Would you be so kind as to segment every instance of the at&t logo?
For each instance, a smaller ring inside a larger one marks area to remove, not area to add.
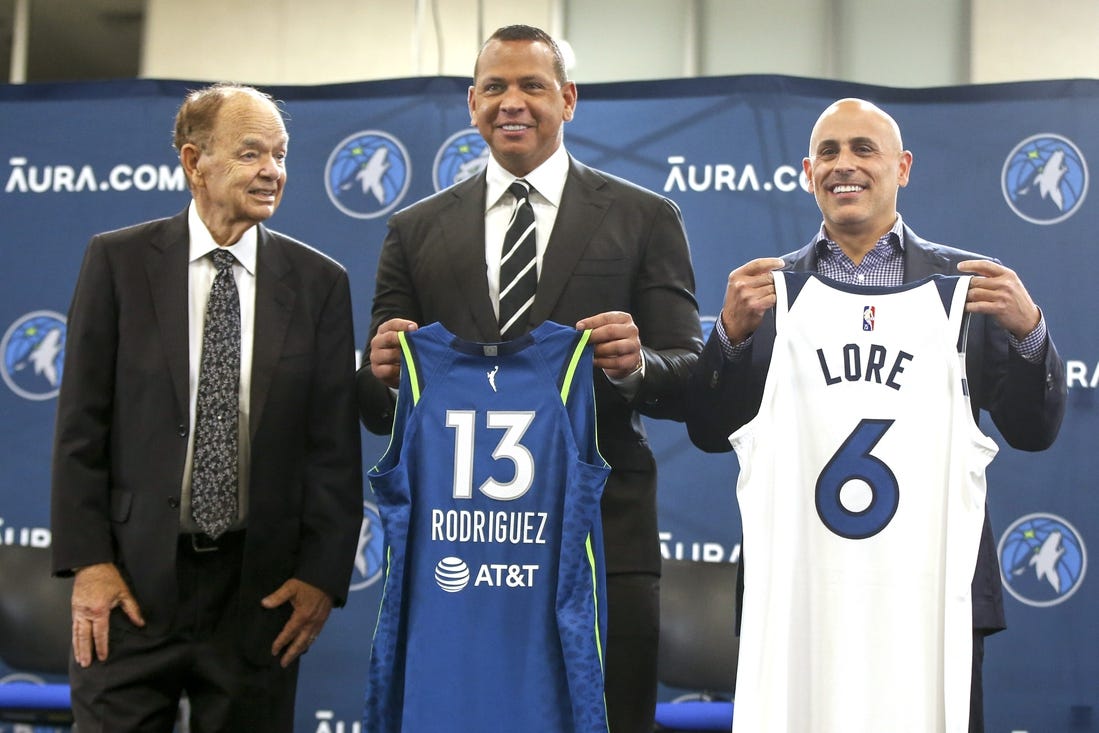
[[[470,581],[470,571],[465,562],[456,557],[448,556],[439,561],[435,570],[435,581],[441,589],[449,593],[455,593],[464,589]]]
[[[541,567],[536,564],[486,563],[481,565],[474,579],[468,564],[458,557],[448,556],[438,562],[434,573],[436,584],[444,591],[451,593],[460,592],[469,586],[472,578],[474,587],[482,586],[501,588],[530,588],[534,586],[536,573]]]
[[[325,186],[330,199],[338,209],[349,216],[362,219],[376,218],[385,215],[398,205],[408,190],[411,178],[410,159],[405,147],[395,138],[376,129],[356,133],[343,140],[331,153],[325,168]]]
[[[1087,561],[1085,545],[1079,532],[1063,518],[1052,514],[1034,513],[1016,520],[1001,537],[998,554],[1000,559],[1003,586],[1019,601],[1030,606],[1043,607],[1056,605],[1068,599],[1078,590],[1085,576]]]
[[[42,310],[24,314],[9,327],[0,342],[0,352],[3,356],[0,373],[8,386],[17,394],[26,399],[40,401],[52,398],[57,395],[61,381],[67,323],[65,317],[53,311]]]
[[[1001,177],[1003,195],[1010,208],[1021,218],[1031,223],[1045,225],[1058,223],[1070,217],[1079,209],[1085,198],[1088,186],[1088,171],[1084,157],[1075,144],[1066,138],[1055,134],[1040,134],[1025,139],[1010,153],[1004,164]]]

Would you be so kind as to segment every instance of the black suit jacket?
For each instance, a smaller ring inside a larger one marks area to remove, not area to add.
[[[70,574],[73,568],[104,562],[116,563],[143,610],[147,633],[164,632],[176,601],[175,555],[180,526],[180,494],[189,433],[188,366],[188,223],[184,213],[93,237],[87,249],[68,316],[65,363],[58,404],[53,463],[52,528],[55,573]],[[341,604],[346,598],[362,515],[361,447],[354,388],[354,346],[349,283],[343,267],[306,245],[260,226],[258,233],[254,338],[249,421],[251,448],[249,510],[242,571],[241,610],[244,650],[258,662],[271,662],[270,646],[291,609],[263,610],[259,601],[292,576],[321,588]]]
[[[967,377],[975,420],[982,409],[987,411],[1009,445],[1018,449],[1034,451],[1046,449],[1057,436],[1064,413],[1067,389],[1063,362],[1047,334],[1045,363],[1030,364],[1009,348],[1008,334],[990,318],[976,313],[970,320],[966,359]],[[775,337],[774,313],[769,310],[754,335],[746,356],[734,363],[724,359],[718,335],[711,334],[690,381],[687,425],[692,441],[703,450],[716,452],[732,450],[728,436],[758,413]],[[1005,628],[999,565],[986,506],[984,528],[973,583],[973,605],[974,627],[986,633]],[[983,255],[925,241],[904,226],[904,282],[912,282],[934,274],[959,274],[955,265],[966,259],[990,259]],[[817,252],[814,241],[805,247],[783,257],[790,271],[817,271]]]
[[[570,159],[570,167],[553,231],[545,252],[529,327],[549,319],[570,326],[583,318],[615,309],[631,313],[639,329],[646,363],[646,375],[636,396],[627,402],[599,369],[595,375],[600,451],[613,469],[601,501],[608,572],[659,572],[660,558],[657,532],[655,467],[640,415],[683,420],[683,389],[702,345],[689,250],[679,210],[670,200]],[[499,341],[500,335],[488,289],[484,229],[486,185],[484,172],[394,214],[380,256],[372,315],[371,338],[381,323],[397,316],[423,325],[439,321],[460,338],[483,342]],[[390,389],[373,377],[367,362],[358,373],[360,409],[364,423],[374,433],[385,434],[392,428],[393,400]]]

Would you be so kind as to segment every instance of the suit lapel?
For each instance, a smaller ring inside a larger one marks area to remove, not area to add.
[[[146,266],[158,334],[163,346],[171,380],[181,415],[187,416],[189,412],[188,376],[189,372],[188,269],[189,238],[187,224],[187,209],[168,220],[164,228],[153,238]]]
[[[953,271],[947,258],[936,253],[928,243],[920,238],[907,226],[903,226],[905,248],[904,257],[904,282],[916,281],[934,274],[961,274]]]
[[[444,254],[454,279],[454,290],[459,296],[454,305],[455,309],[468,308],[480,341],[491,341],[499,339],[499,326],[489,294],[485,256],[485,198],[486,194],[485,173],[451,187],[450,204],[443,209],[438,216]]]
[[[577,264],[594,234],[600,227],[613,201],[612,197],[603,190],[606,181],[595,171],[569,157],[570,166],[559,209],[550,238],[544,253],[532,315],[533,323],[540,323],[550,318]]]
[[[286,334],[290,323],[297,293],[292,279],[293,271],[284,251],[282,242],[263,226],[258,225],[258,235],[255,310],[251,379],[249,429],[253,439],[260,422],[274,373],[282,352]]]

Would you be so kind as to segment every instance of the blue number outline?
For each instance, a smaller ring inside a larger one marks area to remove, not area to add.
[[[835,534],[850,539],[866,539],[879,533],[890,523],[899,506],[899,486],[895,475],[888,465],[870,453],[894,422],[892,419],[862,419],[829,460],[818,477],[815,490],[815,501],[818,515],[826,527]],[[872,496],[870,504],[860,512],[848,511],[840,501],[840,492],[847,483],[855,479],[864,481],[871,489]]]

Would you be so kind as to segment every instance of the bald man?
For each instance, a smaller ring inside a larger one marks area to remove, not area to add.
[[[826,108],[813,127],[803,168],[824,220],[819,230],[806,247],[781,257],[752,260],[729,273],[721,314],[693,373],[688,391],[687,424],[692,441],[705,452],[731,451],[729,436],[758,413],[775,337],[773,270],[812,271],[849,285],[897,286],[936,274],[974,274],[965,307],[971,315],[966,363],[974,419],[986,410],[1009,446],[1033,452],[1047,448],[1057,436],[1065,409],[1066,387],[1064,366],[1049,335],[1044,317],[1016,273],[992,258],[923,240],[903,221],[897,209],[898,190],[908,184],[914,156],[904,148],[898,123],[881,109],[862,99],[841,99]],[[984,731],[981,674],[984,637],[1005,628],[998,560],[986,509],[979,554],[973,577],[973,658],[969,731]],[[751,547],[745,549],[745,562],[751,562]]]

